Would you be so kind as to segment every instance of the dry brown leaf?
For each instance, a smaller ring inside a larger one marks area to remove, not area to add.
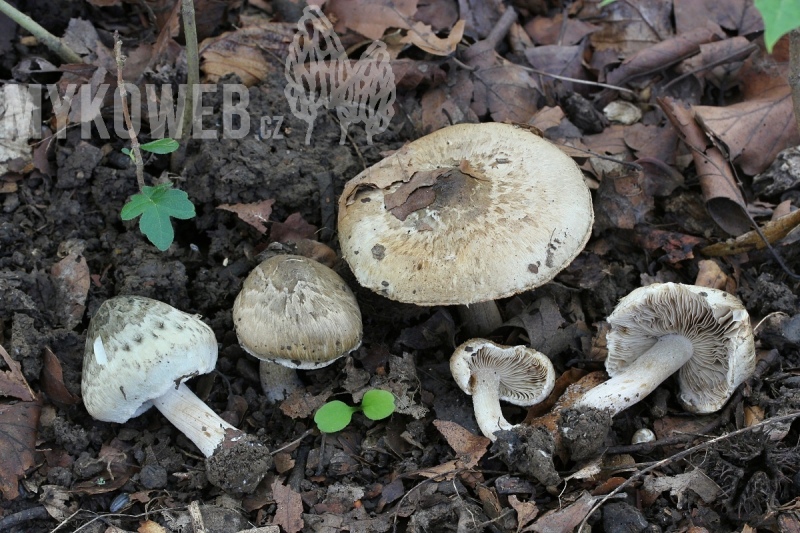
[[[632,78],[659,71],[672,64],[677,63],[690,55],[699,53],[700,45],[725,38],[724,33],[715,23],[709,22],[704,25],[644,49],[629,57],[616,69],[607,74],[607,82],[613,85],[620,86]]]
[[[547,45],[529,48],[525,50],[525,56],[531,66],[538,70],[554,75],[576,79],[588,79],[587,72],[583,65],[584,45],[564,46]],[[585,85],[577,85],[569,81],[560,81],[566,91],[584,90]],[[544,76],[542,84],[552,83],[552,78]]]
[[[766,245],[756,230],[752,230],[734,239],[730,239],[725,242],[712,245],[705,247],[700,250],[704,255],[711,257],[720,257],[744,253],[756,249],[764,249]],[[764,236],[770,244],[774,243],[785,237],[790,232],[800,225],[800,210],[797,210],[776,220],[767,222],[761,229]]]
[[[400,42],[414,45],[426,52],[439,56],[446,56],[452,54],[461,40],[464,32],[465,24],[465,20],[459,20],[450,31],[448,36],[443,38],[438,37],[432,27],[421,22],[416,22],[413,26],[409,28],[407,33],[404,37],[400,39]]]
[[[662,97],[657,100],[670,121],[680,133],[684,141],[692,150],[692,155],[708,213],[723,230],[733,235],[740,235],[750,229],[750,222],[746,210],[744,199],[738,187],[729,163],[721,151],[711,143],[698,124],[691,110],[682,103],[669,97]]]
[[[537,45],[573,45],[578,43],[586,36],[600,29],[599,27],[575,18],[568,18],[565,22],[563,13],[559,13],[552,17],[535,17],[528,22],[524,27],[525,31]]]
[[[328,397],[332,394],[331,391],[325,391],[317,395],[312,395],[306,392],[305,389],[298,389],[290,394],[289,397],[280,404],[280,408],[283,414],[291,418],[305,418],[309,417],[327,401]]]
[[[706,503],[712,503],[723,490],[700,469],[696,469],[673,476],[647,476],[644,481],[642,490],[647,496],[647,500],[652,502],[664,491],[670,491],[670,495],[677,498],[677,508],[682,509],[686,500],[685,492],[690,489],[694,492]]]
[[[608,171],[604,172],[597,193],[595,203],[595,219],[594,232],[600,232],[609,228],[632,229],[638,224],[643,223],[654,207],[654,199],[645,192],[644,183],[644,173],[627,165],[616,164]]]
[[[39,417],[41,412],[41,406],[39,402],[29,401],[23,401],[13,404],[0,405],[0,459],[0,491],[6,500],[14,500],[19,496],[18,481],[35,464],[34,455]]]
[[[90,495],[107,493],[115,491],[127,483],[134,470],[130,459],[125,451],[127,447],[121,440],[113,439],[112,441],[102,446],[96,461],[104,465],[105,469],[100,474],[89,480],[77,483],[71,488],[76,492]]]
[[[68,329],[72,329],[82,321],[85,310],[85,304],[90,284],[90,272],[86,261],[84,257],[74,252],[70,253],[51,268],[51,275],[57,294],[55,311],[63,326]]]
[[[526,526],[535,519],[539,512],[537,505],[534,501],[522,502],[516,497],[518,496],[512,494],[508,498],[509,504],[517,512],[517,532],[525,531],[525,526]]]
[[[335,30],[340,34],[344,34],[346,29],[352,30],[370,39],[376,40],[381,38],[388,28],[410,29],[414,22],[412,18],[416,12],[418,0],[327,0],[326,5],[326,13],[332,22],[335,21]]]
[[[407,59],[397,59],[391,61],[391,68],[395,78],[395,85],[397,89],[404,90],[410,90],[417,89],[420,85],[424,86],[435,87],[443,83],[446,79],[447,75],[438,62]]]
[[[45,393],[54,403],[64,406],[77,404],[81,400],[77,396],[71,393],[66,387],[63,381],[63,374],[61,364],[56,356],[49,347],[45,347],[44,354],[44,362],[42,372],[42,386]]]
[[[704,128],[725,143],[731,160],[742,167],[743,171],[749,175],[755,175],[765,170],[776,158],[779,152],[791,146],[800,145],[800,136],[793,112],[791,91],[788,85],[769,92],[764,98],[752,99],[726,107],[692,106],[692,110],[701,121]]]
[[[60,522],[64,521],[77,510],[78,506],[77,502],[68,503],[72,495],[70,491],[63,487],[55,485],[43,485],[40,490],[39,502],[43,505],[50,516]]]
[[[574,530],[588,514],[597,499],[584,491],[578,500],[566,507],[550,511],[537,520],[531,527],[525,530],[539,533],[562,533]]]
[[[208,81],[214,83],[227,74],[236,74],[246,86],[251,86],[265,78],[269,72],[283,72],[284,64],[276,58],[286,57],[296,29],[294,24],[265,22],[259,25],[224,33],[214,38],[207,39],[201,43],[199,51],[202,62],[202,69]],[[271,52],[266,54],[264,50]]]
[[[669,263],[676,263],[686,259],[690,259],[694,257],[693,248],[705,240],[691,235],[657,229],[647,226],[639,226],[636,232],[636,243],[646,250],[653,252],[660,249],[667,253],[664,259]]]
[[[682,62],[677,70],[684,73],[694,73],[695,76],[714,80],[720,76],[731,76],[734,70],[741,67],[741,61],[758,48],[744,37],[738,36],[733,38],[699,45],[700,53]],[[721,71],[714,67],[721,67]]]
[[[433,424],[445,438],[448,443],[451,447],[461,459],[467,469],[474,467],[485,453],[488,446],[491,442],[487,437],[479,436],[473,434],[455,422],[440,420],[435,420]]]
[[[702,25],[709,20],[714,22],[726,30],[734,31],[740,35],[747,35],[764,30],[763,21],[751,0],[673,0],[676,31],[680,34],[690,31],[696,27]]]
[[[712,260],[701,260],[698,264],[698,273],[694,284],[697,286],[707,287],[720,290],[725,290],[728,280],[728,276],[723,272],[718,264]]]
[[[259,202],[246,204],[220,204],[217,208],[235,213],[240,219],[255,228],[262,234],[266,232],[266,224],[272,211],[272,206],[275,202],[275,199],[270,199]]]
[[[137,530],[137,533],[167,533],[166,529],[158,523],[151,520],[146,520],[141,523]]]
[[[482,116],[488,113],[495,122],[504,122],[525,123],[529,122],[538,109],[539,86],[528,71],[518,65],[502,60],[498,65],[477,69],[472,73],[473,85],[473,94],[472,111],[478,116]]]
[[[27,402],[31,402],[37,398],[27,382],[22,373],[20,364],[12,358],[2,346],[0,346],[0,356],[3,359],[9,370],[0,371],[0,396],[12,397]]]
[[[273,222],[270,231],[270,241],[283,243],[296,242],[302,239],[313,239],[316,235],[318,228],[305,220],[300,212],[290,214],[283,222]]]
[[[273,497],[277,506],[274,516],[271,523],[279,526],[288,533],[297,533],[303,529],[304,523],[302,516],[303,512],[303,506],[301,496],[290,487],[282,484],[280,479],[276,478],[271,486]]]

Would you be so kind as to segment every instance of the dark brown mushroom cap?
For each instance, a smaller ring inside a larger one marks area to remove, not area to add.
[[[291,368],[310,369],[323,367],[358,347],[362,337],[362,324],[360,311],[355,297],[343,279],[331,269],[315,261],[297,255],[276,255],[262,262],[248,275],[234,304],[233,321],[240,344],[247,352],[260,359],[274,361]]]
[[[678,398],[687,410],[696,413],[716,412],[730,397],[736,387],[751,375],[755,367],[754,341],[748,313],[739,299],[723,291],[698,286],[664,283],[638,288],[622,299],[608,320],[612,328],[608,335],[608,356],[605,367],[611,377],[621,374],[629,364],[652,347],[662,335],[679,334],[690,340],[694,348],[693,357],[680,370],[678,376],[681,391]]]
[[[576,164],[556,146],[523,127],[497,123],[453,125],[414,141],[347,182],[339,203],[338,228],[342,252],[360,284],[392,299],[420,305],[447,305],[476,303],[505,297],[542,285],[554,277],[582,250],[590,235],[593,218],[591,195]]]

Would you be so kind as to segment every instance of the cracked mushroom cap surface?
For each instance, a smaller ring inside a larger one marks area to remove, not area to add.
[[[460,389],[470,396],[480,374],[487,373],[499,377],[499,399],[520,406],[530,406],[541,402],[549,395],[555,385],[555,371],[548,357],[534,349],[524,346],[510,346],[500,345],[484,339],[470,339],[459,346],[452,355],[450,361],[451,372]]]
[[[311,259],[294,255],[276,255],[262,262],[248,275],[234,304],[233,319],[240,345],[249,353],[262,360],[274,361],[291,368],[312,369],[324,367],[360,346],[362,335],[362,321],[359,307],[354,295],[343,279],[331,269]]]
[[[523,127],[498,123],[452,125],[412,142],[347,182],[339,203],[338,232],[343,255],[361,284],[393,300],[420,305],[451,305],[481,302],[509,296],[545,284],[576,257],[590,237],[593,219],[591,196],[578,166],[556,146]]]
[[[104,301],[91,319],[87,332],[81,382],[82,398],[87,411],[97,420],[122,423],[143,413],[152,406],[151,400],[158,397],[192,377],[213,371],[217,360],[218,346],[212,329],[195,315],[183,312],[163,302],[140,296],[118,296]]]
[[[606,361],[607,372],[612,377],[621,374],[629,364],[653,346],[661,335],[680,334],[690,340],[694,349],[693,357],[677,372],[680,390],[678,398],[686,410],[695,413],[710,413],[719,410],[742,382],[752,374],[755,368],[755,356],[754,341],[748,313],[739,299],[724,291],[699,286],[670,283],[663,283],[638,288],[622,299],[607,320],[612,327],[608,335],[608,357]]]

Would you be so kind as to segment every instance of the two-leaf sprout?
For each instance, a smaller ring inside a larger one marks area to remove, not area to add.
[[[346,427],[351,420],[352,414],[358,411],[362,411],[366,417],[372,420],[381,420],[391,415],[395,409],[395,398],[393,394],[387,391],[373,388],[365,393],[360,406],[350,406],[338,400],[331,401],[322,406],[315,414],[314,420],[319,430],[325,433],[331,433],[339,431]]]
[[[120,215],[123,220],[130,220],[140,216],[139,226],[140,230],[159,250],[166,251],[174,240],[174,232],[170,218],[189,219],[195,216],[195,209],[186,192],[176,189],[172,189],[170,183],[164,183],[154,186],[143,186],[141,192],[132,196],[129,202],[124,205]],[[179,146],[178,142],[169,138],[164,138],[140,145],[141,150],[158,154],[167,154],[176,150]],[[126,147],[121,150],[135,161],[134,153]]]

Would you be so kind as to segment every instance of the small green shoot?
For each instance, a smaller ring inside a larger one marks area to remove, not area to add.
[[[170,183],[164,183],[153,187],[144,185],[141,192],[132,196],[129,202],[123,206],[120,217],[124,220],[131,220],[140,216],[139,227],[141,232],[161,251],[166,251],[174,240],[174,232],[170,218],[189,219],[195,216],[195,209],[186,192],[176,189],[172,189]]]
[[[322,406],[315,414],[314,420],[319,430],[325,433],[332,433],[342,430],[350,423],[353,412],[362,411],[366,417],[372,420],[380,420],[388,417],[395,411],[395,398],[393,394],[387,391],[378,389],[372,389],[364,394],[360,406],[350,406],[338,400],[331,401]]]
[[[141,150],[161,155],[171,153],[175,151],[179,148],[179,144],[176,140],[169,138],[163,138],[140,145]],[[135,157],[133,152],[128,148],[122,148],[122,152],[127,155],[135,162]]]

